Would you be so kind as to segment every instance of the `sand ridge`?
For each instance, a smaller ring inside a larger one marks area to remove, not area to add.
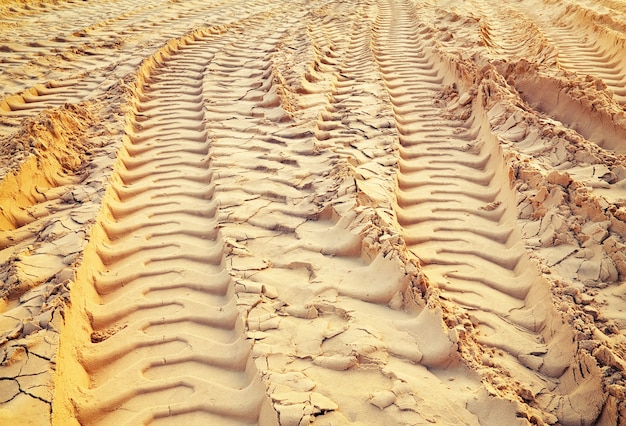
[[[0,420],[16,424],[209,423],[222,424],[622,424],[624,417],[624,239],[626,234],[623,85],[624,8],[617,2],[524,1],[507,3],[393,0],[289,2],[178,2],[114,0],[103,2],[11,2],[2,6],[9,16],[0,26],[0,83],[1,200],[2,368]]]

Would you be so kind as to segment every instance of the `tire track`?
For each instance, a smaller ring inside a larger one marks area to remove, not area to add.
[[[558,50],[558,63],[567,70],[576,72],[582,75],[590,75],[601,80],[613,91],[615,100],[622,105],[626,104],[626,59],[623,53],[626,46],[626,40],[625,35],[597,23],[589,24],[598,14],[579,5],[571,5],[565,8],[559,22],[555,25],[552,21],[547,21],[534,11],[544,6],[541,4],[525,2],[518,4],[522,12],[534,20]],[[577,22],[577,15],[586,15],[581,24]]]
[[[109,5],[86,3],[81,9],[81,14],[73,21],[70,8],[60,8],[57,13],[46,9],[33,16],[33,20],[48,27],[49,32],[42,36],[38,27],[21,26],[25,31],[16,34],[14,31],[1,39],[0,60],[10,65],[3,70],[4,77],[13,77],[6,85],[1,96],[10,97],[11,93],[15,96],[23,92],[27,95],[37,95],[32,91],[38,89],[25,87],[22,78],[27,77],[27,81],[32,84],[32,76],[36,74],[43,85],[49,80],[62,80],[77,76],[83,72],[93,72],[98,65],[109,64],[111,59],[107,57],[109,47],[122,43],[121,33],[125,35],[123,42],[127,42],[129,37],[133,32],[128,30],[139,23],[145,24],[139,28],[135,28],[135,33],[139,30],[145,33],[156,16],[163,13],[163,6],[156,3],[149,5],[145,4],[139,5],[125,3],[117,6],[131,10],[117,10],[117,16],[104,19],[106,15],[110,15]],[[15,98],[12,103],[18,109],[18,105],[29,101],[19,102]],[[94,16],[103,18],[104,20],[94,19]],[[57,31],[56,35],[50,32]]]
[[[357,187],[347,172],[350,163],[364,163],[381,154],[390,142],[390,118],[373,99],[385,90],[372,71],[377,71],[369,49],[372,4],[359,3],[328,9],[322,30],[310,32],[319,49],[314,61],[301,71],[304,77],[320,69],[335,76],[326,93],[327,79],[308,81],[307,92],[327,99],[325,106],[313,101],[300,121],[286,115],[281,92],[277,46],[305,22],[295,4],[288,14],[247,22],[241,36],[230,39],[217,54],[204,81],[211,120],[207,123],[213,142],[217,193],[224,219],[221,226],[231,252],[227,262],[236,282],[238,303],[244,312],[256,363],[265,379],[282,426],[322,422],[334,424],[418,424],[425,421],[476,424],[475,417],[456,402],[457,394],[415,361],[435,364],[452,362],[453,345],[441,327],[441,320],[427,310],[420,316],[402,311],[403,292],[408,292],[409,280],[399,260],[382,249],[366,248],[359,230],[370,225],[368,215],[356,224]],[[377,125],[375,150],[366,149],[367,130]],[[415,329],[429,330],[435,345],[427,344]],[[375,174],[375,160],[357,172]],[[437,397],[424,391],[423,386],[436,390]],[[322,40],[343,41],[330,43],[326,49]],[[382,273],[386,279],[367,278]],[[368,386],[352,387],[355,380]],[[267,37],[266,28],[273,28],[272,37]],[[318,119],[312,123],[309,118],[314,112]]]
[[[514,85],[497,74],[512,55],[514,66],[529,62],[554,61],[537,24],[526,20],[537,49],[533,54],[517,43],[524,30],[505,32],[504,19],[493,18],[483,29],[492,42],[488,56],[476,36],[479,22],[430,3],[417,6],[410,0],[321,1],[278,4],[263,0],[242,3],[201,1],[150,3],[151,10],[134,0],[115,0],[125,12],[106,20],[70,13],[78,33],[38,43],[43,53],[49,44],[60,56],[42,55],[27,63],[38,69],[61,67],[55,80],[50,73],[32,88],[16,89],[0,109],[0,121],[10,126],[43,111],[29,124],[64,110],[63,104],[98,97],[75,107],[85,114],[126,105],[120,90],[133,78],[134,97],[112,182],[82,180],[85,175],[53,174],[45,164],[40,181],[14,191],[29,208],[0,211],[0,259],[20,275],[41,279],[47,261],[62,272],[20,301],[8,300],[0,322],[11,325],[12,348],[0,347],[0,358],[15,400],[0,403],[0,423],[11,423],[24,413],[24,399],[44,407],[43,419],[54,397],[54,424],[168,423],[255,424],[593,424],[608,393],[622,388],[605,386],[624,368],[609,350],[583,358],[578,347],[595,348],[573,324],[563,325],[568,305],[551,305],[562,289],[550,289],[528,257],[517,227],[516,195],[498,141],[489,129],[482,89]],[[60,353],[46,334],[36,348],[25,333],[53,332],[65,323]],[[8,88],[37,83],[34,77],[7,75]],[[62,293],[54,314],[36,308],[51,301],[46,291]],[[35,8],[54,14],[77,9],[57,3]],[[37,378],[57,366],[57,388]],[[107,187],[104,206],[91,233],[87,231]],[[92,130],[79,128],[69,139],[90,140]],[[517,98],[503,100],[503,116],[520,104]],[[521,10],[503,4],[507,18],[524,16]],[[21,176],[38,176],[35,157]],[[615,400],[603,410],[605,421],[617,411]],[[13,355],[21,349],[31,354],[28,365]],[[478,63],[495,68],[490,76],[472,67]],[[450,50],[477,49],[449,60]],[[510,133],[526,138],[525,121]],[[535,149],[530,166],[547,158]],[[17,51],[0,46],[9,62]],[[480,14],[493,14],[493,5],[482,5]],[[200,24],[204,29],[171,39]],[[584,310],[591,316],[602,312],[592,305]],[[65,310],[67,292],[71,286],[71,308]],[[527,116],[546,118],[526,107]],[[25,64],[17,54],[14,71]],[[98,143],[68,150],[90,149]],[[106,154],[113,160],[113,143]]]
[[[218,31],[196,31],[161,52],[149,74],[144,75],[130,124],[133,130],[125,140],[105,209],[97,225],[103,241],[93,240],[93,249],[100,267],[93,272],[94,300],[85,303],[92,330],[91,340],[78,349],[81,365],[90,378],[90,387],[79,392],[68,390],[76,408],[76,416],[81,423],[104,424],[119,422],[134,424],[169,421],[209,424],[271,424],[271,407],[264,408],[265,389],[250,362],[250,347],[243,335],[230,278],[222,264],[224,250],[218,227],[210,142],[207,136],[201,81],[216,52],[212,44],[219,36]]]
[[[538,63],[551,65],[555,63],[557,54],[545,36],[534,22],[529,20],[526,15],[510,7],[504,3],[500,3],[496,8],[494,4],[489,2],[473,1],[470,13],[479,13],[481,21],[480,28],[482,39],[489,50],[496,55],[517,59],[522,58]],[[510,22],[517,22],[516,28],[511,28]]]
[[[313,153],[308,130],[296,127],[282,106],[286,95],[277,83],[284,80],[278,69],[283,65],[273,62],[278,46],[290,31],[306,31],[299,19],[305,14],[300,3],[291,3],[288,14],[283,7],[270,14],[258,16],[244,22],[224,36],[204,80],[204,91],[207,95],[207,129],[212,140],[217,191],[221,212],[221,227],[229,248],[228,267],[236,282],[237,302],[245,319],[249,336],[272,329],[278,316],[263,313],[255,308],[263,294],[272,294],[272,285],[254,276],[271,266],[281,270],[284,259],[276,250],[284,234],[292,241],[295,230],[315,213],[304,200],[310,194],[315,176],[312,164],[320,165],[320,159],[306,155]],[[271,352],[282,353],[279,346],[267,352],[265,345],[255,342],[253,351],[255,362],[267,383],[269,393],[281,425],[297,424],[321,412],[334,409],[336,405],[320,392],[302,392],[310,389],[310,381],[287,366],[274,365],[270,367],[268,361]]]
[[[390,99],[383,81],[377,77],[378,69],[372,49],[376,31],[374,2],[367,2],[349,12],[354,16],[349,34],[337,33],[334,38],[348,40],[348,45],[337,66],[335,82],[326,106],[315,124],[316,145],[340,155],[335,167],[345,161],[354,167],[356,193],[354,211],[347,210],[337,199],[334,212],[341,218],[314,224],[308,223],[299,228],[297,234],[304,247],[322,252],[324,262],[329,262],[346,277],[337,283],[320,271],[318,296],[331,289],[341,296],[335,304],[349,312],[347,330],[321,347],[324,353],[313,364],[333,370],[351,370],[356,376],[360,366],[396,380],[392,386],[372,373],[368,380],[371,384],[367,392],[349,392],[350,398],[369,402],[370,406],[361,408],[364,415],[360,420],[380,424],[479,424],[480,419],[464,406],[472,397],[466,394],[479,391],[480,383],[469,381],[458,387],[445,383],[446,372],[439,376],[423,368],[455,371],[458,367],[453,340],[443,328],[441,318],[428,308],[414,311],[409,298],[411,276],[409,263],[394,256],[400,256],[381,241],[394,241],[393,236],[377,230],[368,235],[357,231],[362,223],[371,224],[388,209],[393,209],[389,194],[381,188],[390,188],[395,170],[381,166],[395,163],[395,142],[397,135],[393,126],[394,118]],[[349,219],[355,210],[368,211],[372,216],[362,213],[363,217],[350,224]],[[343,234],[341,246],[332,246],[334,233]],[[363,260],[360,266],[348,266],[358,252]],[[329,394],[340,404],[345,401],[340,393],[329,390]],[[350,355],[336,346],[339,341],[351,347]],[[376,250],[363,240],[375,241],[382,245]],[[367,279],[382,270],[385,279]],[[342,378],[338,376],[332,381],[337,384]],[[324,304],[317,307],[323,312]],[[371,411],[372,405],[380,410]]]
[[[4,22],[9,24],[0,28],[0,37],[11,38],[15,41],[19,40],[28,43],[41,41],[32,30],[43,20],[48,20],[54,24],[48,28],[48,34],[51,39],[75,32],[84,27],[97,24],[111,17],[111,6],[116,6],[117,15],[123,15],[140,7],[140,2],[114,0],[95,3],[89,2],[78,3],[74,2],[53,2],[39,1],[36,5],[32,2],[28,3],[12,0],[7,0],[0,5],[0,9],[3,13]]]
[[[622,105],[626,104],[626,64],[623,53],[626,43],[626,39],[603,40],[604,37],[609,38],[602,30],[597,28],[593,31],[594,37],[588,36],[584,39],[580,37],[580,26],[571,20],[563,27],[552,26],[549,32],[559,46],[559,64],[569,70],[575,71],[580,74],[584,75],[588,74],[599,78],[613,91],[616,101]],[[572,15],[582,12],[570,9]],[[596,37],[599,32],[601,37]]]
[[[6,136],[8,145],[15,143],[26,130],[33,132],[40,124],[24,120],[47,111],[42,117],[45,126],[51,126],[59,116],[65,117],[63,107],[67,104],[78,104],[92,100],[106,92],[114,84],[107,52],[101,52],[100,58],[95,60],[101,70],[91,74],[81,74],[77,77],[35,85],[24,92],[7,96],[0,100],[0,136]],[[14,181],[22,182],[14,185],[10,176],[4,184],[7,198],[16,197],[17,202],[4,207],[0,214],[0,225],[3,230],[13,230],[24,226],[41,217],[43,213],[29,214],[23,210],[41,203],[37,208],[41,212],[65,191],[62,187],[71,183],[76,183],[85,176],[65,176],[70,168],[77,169],[72,164],[76,162],[68,153],[67,145],[75,147],[83,143],[64,137],[54,145],[62,143],[60,151],[65,154],[57,154],[54,148],[55,156],[60,158],[53,159],[51,166],[47,159],[13,157],[16,163],[9,166],[16,168]],[[170,23],[176,24],[169,28],[169,34],[180,32],[204,18],[207,10],[218,11],[210,16],[212,22],[223,24],[245,16],[263,8],[265,4],[261,1],[244,6],[236,5],[231,8],[222,8],[220,4],[203,5],[199,9],[186,10],[181,13],[175,10],[169,10],[165,17],[161,16],[160,26]],[[150,33],[156,31],[151,20],[142,19],[140,27],[133,27],[134,22],[123,21],[121,25],[116,18],[106,26],[105,37],[118,37],[123,31],[128,35]],[[119,57],[132,54],[132,47],[126,46]],[[67,127],[80,126],[65,118],[61,119]],[[27,194],[18,197],[15,193],[20,186]],[[12,171],[8,168],[0,171],[0,178]],[[44,169],[45,173],[32,173],[38,166]],[[150,18],[155,19],[160,16],[154,10]],[[121,62],[129,60],[136,63],[139,59],[127,58]],[[123,69],[131,65],[127,63],[119,67]],[[62,171],[57,163],[63,163]],[[120,77],[127,75],[122,71]],[[130,25],[130,30],[123,25]]]
[[[155,6],[132,13],[123,14],[100,25],[99,31],[89,28],[75,31],[73,35],[58,36],[47,42],[42,42],[33,47],[34,42],[26,43],[21,49],[13,46],[8,49],[10,60],[18,62],[16,66],[4,69],[4,76],[13,76],[7,83],[5,89],[12,89],[2,94],[3,98],[0,102],[0,117],[5,119],[10,118],[22,118],[36,114],[45,109],[57,107],[67,102],[76,103],[81,101],[95,90],[104,81],[111,78],[110,74],[104,75],[98,71],[112,65],[111,60],[129,60],[129,50],[136,50],[134,43],[128,43],[132,34],[155,33],[155,29],[150,27],[156,17],[162,18],[163,10],[154,10]],[[108,52],[111,47],[123,43],[120,34],[125,34],[124,41],[126,46],[121,55],[111,59]],[[26,76],[28,83],[32,84],[31,74],[38,70],[41,83],[31,87],[25,86],[22,81]],[[19,60],[19,50],[29,51],[23,63]],[[33,49],[41,50],[42,54],[36,55],[34,60],[31,53]],[[144,24],[137,28],[136,23]],[[168,20],[174,21],[174,16]],[[51,67],[52,63],[58,67]]]
[[[59,108],[67,103],[78,103],[85,99],[105,78],[85,78],[82,82],[78,79],[71,79],[60,81],[50,81],[44,84],[39,84],[32,87],[23,92],[6,96],[0,100],[0,124],[12,124],[17,121],[10,119],[17,119],[21,120],[27,117],[33,116],[47,109]]]
[[[563,414],[570,409],[568,399],[575,389],[561,384],[577,371],[569,363],[577,363],[574,345],[565,343],[572,337],[566,327],[555,324],[556,315],[550,301],[548,285],[528,258],[516,223],[515,196],[507,186],[508,174],[496,139],[483,129],[476,115],[468,121],[445,119],[433,100],[446,81],[440,65],[429,53],[428,37],[421,35],[416,24],[419,20],[413,7],[407,2],[393,0],[381,3],[376,26],[375,54],[392,100],[401,145],[397,200],[397,215],[408,247],[418,257],[426,275],[442,292],[442,297],[465,309],[477,326],[477,340],[496,356],[492,362],[524,385],[517,391],[519,400],[539,409],[545,422],[557,413],[564,419],[585,414]],[[586,390],[590,401],[596,386]]]
[[[115,76],[122,78],[124,71],[138,64],[141,52],[161,41],[178,36],[197,25],[214,26],[230,23],[264,8],[264,3],[259,1],[243,6],[221,2],[201,2],[180,4],[176,3],[170,7],[163,3],[146,4],[100,23],[75,31],[71,34],[60,35],[46,42],[26,42],[23,47],[5,43],[2,50],[7,50],[7,59],[18,64],[5,68],[3,77],[6,83],[5,92],[0,94],[0,123],[15,125],[16,121],[36,114],[46,109],[58,107],[67,103],[77,103],[87,98],[98,90],[105,91],[115,82]],[[30,87],[24,84],[32,84],[32,75],[37,70],[41,83]],[[31,44],[43,44],[33,48],[42,50],[33,60]],[[112,57],[109,53],[112,46],[119,46],[118,54]],[[20,50],[28,51],[29,55],[24,55],[25,63],[20,60]],[[161,31],[166,26],[168,31]]]
[[[80,116],[93,108],[93,103],[78,104],[87,98],[100,96],[111,87],[113,78],[109,70],[91,75],[83,75],[58,81],[53,80],[43,84],[38,84],[22,93],[7,96],[0,101],[0,123],[7,127],[0,127],[0,138],[5,149],[18,151],[12,158],[13,162],[0,171],[2,179],[0,199],[14,201],[5,203],[0,212],[1,248],[9,248],[7,257],[13,256],[24,248],[29,240],[47,224],[49,214],[69,209],[68,202],[72,200],[70,185],[78,184],[87,176],[77,155],[87,150],[84,134],[84,126],[93,126],[88,117]],[[84,42],[85,38],[90,39],[87,32],[81,33],[84,37],[72,36],[74,40],[83,40],[83,46],[118,37],[124,26],[107,29],[105,36],[92,38],[92,42]],[[28,135],[37,136],[35,141],[28,141],[31,150],[45,148],[38,156],[23,156],[29,152],[21,152],[11,146],[22,144]],[[69,60],[64,72],[79,72],[72,68],[76,63]],[[78,45],[70,42],[69,51],[74,50]],[[149,28],[151,23],[145,23],[140,32]],[[57,40],[61,47],[69,42]],[[55,5],[43,5],[43,11]],[[99,55],[103,58],[109,53],[102,51]],[[178,25],[181,29],[185,25],[184,21]],[[16,127],[15,132],[11,134],[11,127]],[[16,55],[9,49],[9,55]],[[104,67],[103,62],[95,62]],[[113,18],[109,23],[118,21]],[[196,10],[193,14],[202,14]]]
[[[520,96],[530,107],[559,121],[585,138],[606,150],[622,153],[625,149],[623,142],[626,137],[620,94],[626,82],[621,71],[626,65],[622,60],[620,48],[626,41],[619,31],[609,28],[612,21],[580,6],[554,5],[553,15],[558,17],[556,24],[534,11],[545,6],[535,3],[500,4],[497,11],[491,3],[477,1],[472,3],[473,9],[467,14],[479,13],[481,17],[478,31],[497,69],[518,92]],[[519,141],[529,135],[522,131],[513,137]],[[511,21],[517,22],[516,28],[511,28]],[[506,64],[501,60],[500,56],[507,58]],[[575,78],[570,72],[579,73]],[[609,23],[601,24],[604,19]]]

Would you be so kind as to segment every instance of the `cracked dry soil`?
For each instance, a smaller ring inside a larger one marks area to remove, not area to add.
[[[626,366],[626,5],[614,0],[427,1],[407,0],[243,0],[132,1],[4,0],[0,10],[0,424],[77,425],[147,424],[242,425],[619,425],[626,424],[624,373]]]

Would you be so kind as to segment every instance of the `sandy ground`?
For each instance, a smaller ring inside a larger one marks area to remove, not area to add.
[[[126,424],[223,425],[622,425],[626,421],[626,3],[618,0],[417,1],[411,0],[170,0],[2,0],[0,10],[0,425],[113,425]]]

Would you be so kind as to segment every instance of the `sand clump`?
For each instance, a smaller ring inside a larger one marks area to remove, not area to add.
[[[0,6],[9,18],[0,25],[0,129],[0,278],[0,424],[138,424],[159,423],[295,425],[325,424],[614,425],[624,421],[626,225],[626,122],[624,108],[626,10],[616,2],[529,0],[507,3],[393,0],[290,2],[134,2],[119,0],[109,2],[11,1]]]

